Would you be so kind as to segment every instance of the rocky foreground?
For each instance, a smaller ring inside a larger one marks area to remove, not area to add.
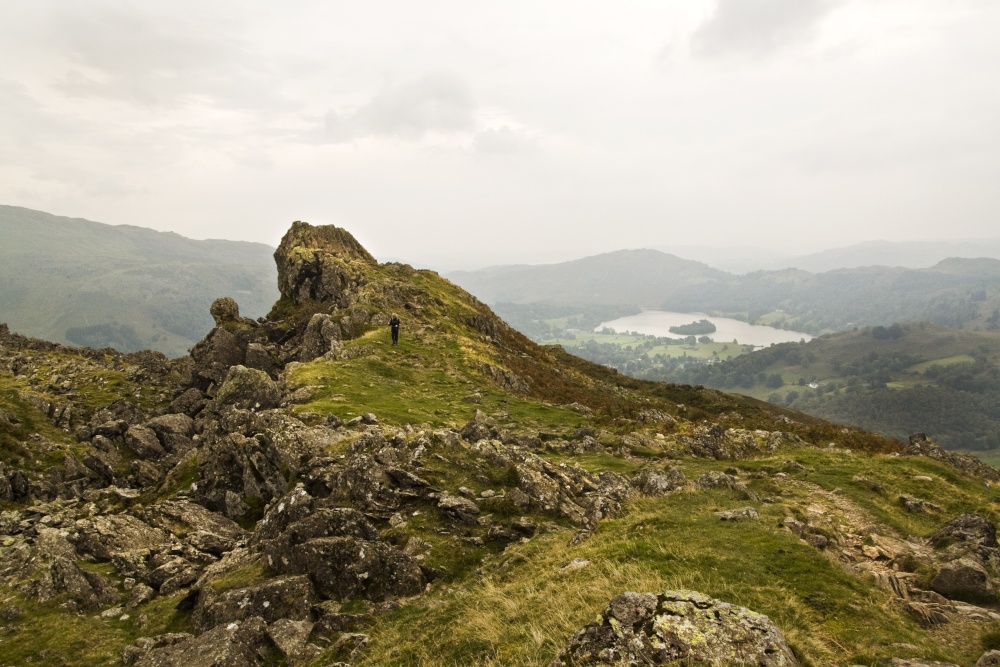
[[[972,459],[945,452],[919,434],[906,445],[705,389],[640,383],[529,343],[471,297],[429,272],[377,262],[344,230],[295,223],[275,254],[282,297],[268,317],[249,321],[228,297],[211,305],[217,327],[183,359],[68,348],[0,332],[0,664],[181,666],[347,664],[538,664],[542,665],[739,664],[1000,664],[989,638],[1000,626],[994,606],[1000,581],[992,488],[1000,473]],[[404,356],[387,350],[384,327],[391,311],[404,314]],[[512,606],[504,630],[489,634],[504,605]],[[548,589],[542,609],[517,606]],[[740,603],[743,598],[768,606],[768,615]],[[730,595],[688,589],[699,583]],[[616,588],[637,583],[656,589]]]

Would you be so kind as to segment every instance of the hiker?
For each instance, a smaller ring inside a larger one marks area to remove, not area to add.
[[[390,318],[389,323],[391,329],[392,345],[394,346],[398,344],[400,321],[397,315],[393,313]]]

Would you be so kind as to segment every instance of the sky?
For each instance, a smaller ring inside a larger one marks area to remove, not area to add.
[[[770,251],[818,249],[871,241],[1000,237],[1000,5],[996,0],[794,0],[556,1],[406,0],[270,1],[0,0],[0,203],[114,224],[131,224],[198,237],[277,243],[293,220],[345,227],[379,258],[445,268],[562,261],[623,248],[750,245]]]

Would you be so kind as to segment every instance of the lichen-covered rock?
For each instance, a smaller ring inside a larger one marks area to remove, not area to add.
[[[695,483],[699,488],[707,489],[721,487],[728,488],[740,494],[746,499],[757,500],[756,494],[734,476],[726,473],[712,470],[705,473],[696,478]]]
[[[133,661],[134,667],[254,667],[264,664],[267,656],[263,649],[268,645],[267,626],[263,619],[254,617],[244,621],[221,625],[197,637],[179,636],[176,642],[153,648]]]
[[[329,314],[318,313],[313,315],[306,327],[300,348],[299,359],[305,362],[322,356],[331,350],[331,346],[334,341],[340,340],[341,336],[340,328]]]
[[[222,385],[217,392],[215,399],[218,405],[227,405],[246,410],[264,410],[278,407],[281,400],[281,392],[277,385],[266,372],[240,365],[230,368]]]
[[[148,508],[143,515],[151,525],[183,535],[186,541],[200,551],[218,556],[234,548],[239,541],[247,536],[246,532],[232,520],[201,505],[184,500],[174,500],[163,502]]]
[[[322,651],[316,645],[307,643],[309,638],[313,631],[314,623],[305,620],[299,621],[287,619],[281,619],[269,625],[268,634],[271,640],[285,656],[289,665],[302,664],[318,656]]]
[[[439,499],[438,506],[447,517],[465,523],[476,524],[476,517],[480,512],[480,508],[472,501],[466,498],[445,494]]]
[[[756,667],[787,667],[799,664],[778,628],[766,616],[738,606],[716,600],[696,592],[679,590],[660,593],[625,593],[612,599],[597,621],[576,633],[549,667],[581,667],[587,665],[665,665],[674,663],[720,665],[752,665]]]
[[[110,560],[118,554],[133,551],[163,548],[171,543],[170,537],[166,532],[151,526],[137,518],[127,514],[108,514],[78,521],[70,538],[81,553],[89,554],[100,560]]]
[[[316,601],[316,596],[308,577],[301,575],[273,577],[247,587],[216,592],[210,579],[202,587],[192,617],[192,623],[197,630],[203,631],[221,624],[227,624],[257,616],[269,623],[282,619],[301,621],[310,619],[311,607]]]
[[[1000,667],[1000,651],[996,650],[992,650],[984,653],[976,662],[975,667]]]
[[[263,328],[252,320],[238,317],[238,308],[234,302],[225,305],[221,308],[215,307],[221,300],[213,304],[213,316],[216,316],[217,326],[203,339],[192,348],[190,356],[192,362],[191,381],[195,388],[206,392],[212,386],[218,386],[224,379],[230,367],[246,363],[248,347],[252,343],[260,343],[266,341],[267,335]]]
[[[319,594],[326,598],[341,600],[359,597],[374,601],[380,601],[394,597],[408,597],[421,593],[427,582],[422,570],[416,561],[386,543],[363,540],[351,537],[333,537],[309,540],[295,547],[280,551],[267,551],[268,565],[276,571],[283,573],[308,574]]]
[[[137,425],[129,427],[125,434],[125,444],[139,459],[156,460],[165,456],[166,452],[162,446],[156,434],[150,427]]]
[[[698,427],[692,435],[682,439],[693,455],[721,460],[742,460],[751,456],[776,450],[781,440],[770,437],[771,433],[763,431],[750,431],[732,428],[725,430],[716,423]]]
[[[631,485],[644,495],[651,496],[660,496],[683,488],[686,483],[686,479],[683,473],[678,469],[673,467],[666,471],[651,467],[646,467],[639,471],[631,481]]]
[[[182,453],[191,447],[192,443],[191,439],[195,431],[194,421],[189,415],[181,413],[164,414],[151,420],[145,425],[154,431],[165,449],[171,453]]]
[[[35,593],[40,601],[48,601],[58,595],[63,595],[75,601],[84,609],[92,611],[116,601],[119,597],[116,588],[99,574],[84,571],[73,561],[63,557],[59,557],[52,561],[47,570],[35,584]]]
[[[749,507],[743,507],[743,508],[721,511],[715,513],[718,518],[723,521],[735,522],[751,520],[759,520],[759,514],[755,508]]]

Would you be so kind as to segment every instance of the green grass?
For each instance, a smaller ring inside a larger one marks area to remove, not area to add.
[[[0,663],[7,665],[62,665],[76,667],[121,666],[121,647],[131,644],[139,636],[151,636],[168,632],[190,632],[189,613],[176,611],[176,606],[185,593],[158,598],[127,613],[125,621],[119,616],[103,619],[97,614],[71,614],[56,604],[41,604],[27,596],[0,588],[3,604],[15,604],[24,612],[17,620],[7,623],[0,641]],[[145,625],[140,625],[140,617],[145,617]]]
[[[415,333],[402,337],[399,346],[391,346],[386,331],[374,330],[346,346],[360,356],[338,361],[318,360],[297,366],[289,376],[298,384],[319,387],[312,399],[297,407],[299,411],[336,415],[346,420],[367,412],[375,414],[381,422],[389,424],[426,424],[434,428],[460,426],[469,420],[478,409],[490,415],[499,415],[501,423],[517,423],[520,428],[576,428],[589,424],[587,418],[568,409],[542,401],[510,394],[495,386],[476,366],[482,353],[457,337],[438,333]],[[478,393],[480,402],[472,403],[466,398]]]
[[[845,503],[864,520],[875,519],[902,535],[926,536],[949,517],[972,510],[998,519],[988,489],[933,460],[800,448],[764,458],[733,463],[687,458],[679,463],[690,480],[706,470],[738,467],[753,491],[770,503],[748,501],[742,494],[728,490],[688,491],[662,498],[634,500],[622,518],[602,523],[594,537],[573,548],[566,545],[571,531],[556,529],[492,557],[479,580],[451,581],[387,616],[379,617],[368,631],[373,641],[357,665],[546,665],[573,632],[592,620],[612,596],[627,590],[648,591],[688,588],[765,613],[780,627],[804,665],[877,665],[891,656],[911,655],[895,646],[904,643],[918,647],[912,656],[969,664],[982,652],[976,643],[941,642],[910,619],[874,581],[851,573],[779,525],[787,515],[804,517],[806,507],[826,503],[831,517],[840,522],[836,503]],[[940,516],[910,514],[898,504],[898,493],[914,494],[944,507]],[[733,524],[719,521],[714,512],[750,504],[762,515],[760,521]],[[591,456],[573,458],[574,463],[597,470],[608,466],[627,473],[630,463]],[[885,486],[885,495],[875,494],[852,479],[863,474]],[[587,568],[563,573],[560,568],[576,557],[591,561]],[[791,479],[779,485],[772,476],[783,471]],[[915,480],[915,476],[930,476],[931,482]],[[804,468],[786,464],[791,458]]]

